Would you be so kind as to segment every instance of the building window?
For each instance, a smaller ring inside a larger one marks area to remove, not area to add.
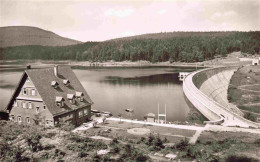
[[[31,90],[31,95],[36,96],[36,90],[34,89]]]
[[[17,107],[18,105],[16,99],[14,102],[14,107]]]
[[[33,106],[31,102],[28,103],[28,108],[31,108],[29,109],[33,108]]]
[[[70,82],[68,79],[64,79],[66,80],[63,80],[63,84],[66,86],[69,86]]]
[[[75,104],[75,95],[73,94],[67,94],[67,97],[70,103]]]
[[[58,89],[58,84],[59,86],[58,82],[54,81],[52,81],[51,84],[52,87],[56,89],[57,87]]]
[[[46,109],[46,105],[43,105],[43,110],[45,110]]]
[[[27,77],[26,82],[30,82],[30,79],[28,78]]]
[[[11,115],[10,120],[13,121],[15,120],[15,116],[13,115]]]
[[[26,117],[26,120],[29,125],[30,123],[30,118],[28,117]]]
[[[83,96],[85,95],[81,92],[76,92],[76,96],[82,103],[84,100]]]
[[[86,114],[87,116],[87,109],[85,109],[83,111],[85,116]]]
[[[49,120],[46,120],[46,124],[48,127],[49,123]]]
[[[36,107],[36,113],[39,113],[39,107]]]
[[[17,120],[19,121],[17,122],[22,122],[22,117],[20,116],[18,116]]]
[[[60,102],[55,103],[58,104],[56,105],[62,108],[64,106],[64,102],[62,101]]]
[[[23,95],[27,95],[27,89],[25,88],[23,88]]]
[[[22,103],[23,107],[22,105],[23,108],[27,108],[27,103],[25,102]]]
[[[70,99],[69,102],[73,104],[75,104],[75,102],[74,98],[72,99]]]
[[[56,100],[54,101],[56,101],[56,105],[60,107],[63,107],[64,105],[64,99],[61,97],[56,96]]]
[[[79,113],[79,117],[82,117],[83,115],[82,111],[79,111],[78,115]]]

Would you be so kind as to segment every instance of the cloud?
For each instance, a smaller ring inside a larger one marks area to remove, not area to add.
[[[134,11],[133,9],[109,9],[104,12],[105,16],[114,16],[119,17],[121,18],[126,17],[132,14]]]
[[[168,11],[166,9],[162,9],[157,12],[159,14],[164,14]]]
[[[224,17],[230,17],[235,16],[238,14],[234,11],[232,10],[230,11],[225,12],[219,13],[221,12],[215,12],[211,17],[212,19],[216,19]]]

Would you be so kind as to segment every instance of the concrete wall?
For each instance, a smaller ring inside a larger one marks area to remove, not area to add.
[[[201,91],[210,98],[217,102],[218,103],[222,106],[231,111],[232,111],[238,115],[243,116],[243,114],[237,106],[231,103],[229,103],[228,98],[228,91],[229,83],[234,73],[237,69],[237,67],[221,67],[223,68],[219,68],[204,70],[203,72],[195,74],[193,78],[193,82],[200,91]]]
[[[183,83],[183,87],[184,93],[191,103],[206,117],[214,124],[218,124],[222,123],[222,125],[228,126],[232,126],[251,127],[260,128],[260,124],[247,120],[242,117],[243,113],[234,105],[230,104],[227,99],[227,94],[229,82],[233,74],[237,67],[223,67],[219,68],[215,68],[205,69],[198,71],[192,73],[185,78]]]

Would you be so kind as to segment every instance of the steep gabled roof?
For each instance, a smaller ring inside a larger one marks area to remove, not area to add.
[[[29,69],[25,70],[25,74],[24,72],[22,79],[26,73],[35,86],[38,92],[49,110],[54,116],[82,107],[93,104],[93,103],[89,96],[80,82],[77,78],[76,76],[69,66],[59,66],[58,69],[58,74],[59,75],[55,76],[53,68],[39,69]],[[76,95],[76,92],[81,92],[84,94],[83,97],[83,102],[80,102],[77,98],[75,104],[70,103],[67,97],[67,94],[71,94]],[[64,100],[64,108],[61,108],[57,106],[56,101],[56,97],[62,97]],[[53,81],[57,82],[59,86],[56,89],[50,85]],[[63,80],[66,80],[67,78],[70,82],[69,86],[67,86],[63,84]],[[23,84],[20,81],[19,84]]]

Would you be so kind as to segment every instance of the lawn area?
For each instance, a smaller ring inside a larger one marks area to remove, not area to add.
[[[228,93],[228,97],[229,101],[235,104],[239,108],[243,110],[250,111],[248,112],[260,113],[260,66],[243,66],[245,67],[240,67],[234,74],[231,79],[229,88]],[[251,113],[250,115],[246,115],[252,117],[251,120],[256,121],[257,121],[257,116],[253,117],[251,116],[253,116]]]
[[[142,135],[134,135],[127,132],[128,129],[137,128],[142,128],[149,129],[152,135],[160,136],[162,139],[167,138],[168,141],[172,143],[180,141],[181,139],[185,139],[185,137],[189,138],[193,136],[196,132],[193,130],[181,129],[171,128],[156,126],[139,124],[126,122],[111,121],[107,121],[103,124],[97,125],[99,126],[95,128],[91,128],[85,131],[84,133],[90,136],[96,135],[100,135],[111,138],[117,138],[123,140],[138,140],[142,137],[146,137],[150,134]],[[109,129],[110,127],[111,131],[105,131]]]

